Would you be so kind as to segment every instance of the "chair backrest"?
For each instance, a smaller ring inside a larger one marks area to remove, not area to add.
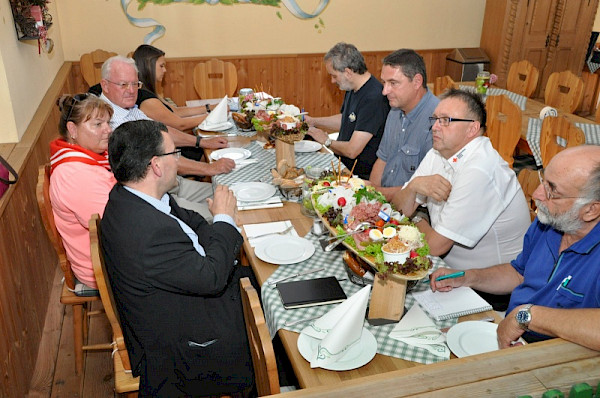
[[[596,110],[595,117],[595,121],[596,123],[600,123],[600,105],[598,105]]]
[[[194,67],[193,78],[195,90],[202,99],[219,98],[227,95],[230,97],[234,96],[237,86],[237,71],[234,64],[230,62],[224,62],[214,58],[206,62],[199,63]]]
[[[450,76],[447,75],[439,77],[436,77],[434,83],[434,89],[433,91],[434,95],[439,96],[445,91],[450,88],[457,88],[457,86],[453,79]]]
[[[536,190],[540,183],[537,171],[525,168],[519,172],[518,176],[518,180],[521,186],[523,191],[530,210],[530,217],[532,222],[536,216],[536,206],[535,202],[532,197],[535,190]]]
[[[487,134],[493,146],[512,169],[514,158],[514,152],[521,136],[522,114],[521,109],[504,94],[499,96],[488,96],[486,102],[486,107],[488,120],[487,127]]]
[[[539,76],[539,71],[533,64],[526,60],[523,60],[512,63],[507,78],[507,89],[512,92],[528,97],[531,97],[535,91],[537,87]]]
[[[540,140],[540,149],[543,166],[546,167],[552,158],[559,152],[566,148],[585,144],[585,136],[582,130],[571,123],[565,116],[561,117],[547,117],[543,119]]]
[[[568,113],[573,113],[577,109],[583,98],[584,88],[583,80],[570,71],[565,71],[561,72],[555,72],[551,74],[547,82],[544,95],[544,99],[546,104]]]
[[[71,289],[75,289],[75,278],[72,271],[70,262],[67,257],[62,238],[56,227],[50,197],[50,174],[51,168],[50,164],[46,164],[39,167],[38,180],[36,188],[36,196],[41,216],[42,222],[49,238],[58,256],[60,267],[63,272],[66,286]]]
[[[85,81],[90,87],[100,82],[101,80],[101,68],[103,63],[109,58],[117,55],[117,53],[109,52],[99,49],[89,53],[82,54],[80,58],[80,66],[81,72]]]
[[[247,277],[240,280],[240,285],[245,323],[250,346],[256,381],[257,391],[259,396],[276,394],[280,392],[279,380],[275,356],[271,339],[257,293],[255,289],[251,284]]]
[[[131,370],[131,366],[127,350],[125,343],[118,313],[116,309],[112,288],[106,270],[101,241],[100,217],[97,213],[91,216],[89,223],[90,245],[91,256],[94,273],[96,280],[102,303],[111,326],[113,334],[113,342],[122,362],[123,368],[127,370]]]

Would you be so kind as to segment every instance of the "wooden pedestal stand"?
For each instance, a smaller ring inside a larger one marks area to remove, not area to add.
[[[376,326],[385,324],[398,322],[404,313],[404,307],[407,285],[407,280],[396,276],[391,276],[384,280],[380,279],[376,274],[374,281],[369,308],[368,319],[369,323]]]
[[[295,159],[295,155],[294,144],[291,144],[278,139],[277,138],[275,143],[276,161],[276,167],[279,165],[280,161],[284,159],[287,161],[288,167],[292,168],[296,167]]]

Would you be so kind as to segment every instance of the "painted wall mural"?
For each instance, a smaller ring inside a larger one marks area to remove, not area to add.
[[[297,4],[296,0],[137,0],[138,4],[138,10],[142,10],[148,3],[158,4],[183,3],[202,4],[215,5],[220,4],[227,5],[246,4],[261,5],[279,7],[282,5],[286,7],[293,16],[302,19],[310,19],[318,17],[324,11],[330,0],[321,0],[313,12],[306,12]],[[154,27],[153,30],[144,37],[144,44],[151,44],[166,33],[166,28],[153,18],[140,18],[134,17],[128,12],[128,8],[132,0],[121,0],[121,4],[123,11],[131,24],[137,27],[142,28]],[[323,20],[319,18],[318,23],[314,24],[315,29],[320,33],[321,29],[325,27]],[[282,20],[282,15],[280,11],[276,11],[276,15]]]

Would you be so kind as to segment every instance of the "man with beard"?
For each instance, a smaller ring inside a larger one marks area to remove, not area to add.
[[[448,291],[457,286],[469,286],[484,291],[498,294],[512,292],[506,318],[498,326],[498,340],[502,348],[508,347],[521,336],[528,341],[535,341],[558,337],[600,351],[600,258],[600,146],[585,145],[566,149],[555,156],[546,169],[540,171],[540,185],[533,194],[538,210],[538,216],[525,235],[522,253],[510,263],[502,264],[483,269],[466,270],[464,277],[435,281],[437,277],[455,271],[447,269],[439,269],[431,275],[431,290]]]
[[[354,45],[345,43],[338,43],[328,51],[324,58],[326,70],[331,77],[331,82],[336,84],[340,90],[346,91],[343,104],[340,113],[331,116],[314,118],[307,116],[305,120],[310,127],[308,134],[339,156],[346,167],[353,170],[360,178],[369,179],[372,167],[377,159],[376,153],[383,135],[387,115],[390,109],[386,98],[382,93],[383,86],[377,79],[368,72],[364,58]],[[339,132],[338,140],[331,140],[326,132],[320,129],[325,129]]]

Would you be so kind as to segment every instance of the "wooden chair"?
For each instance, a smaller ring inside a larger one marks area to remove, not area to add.
[[[75,277],[72,271],[71,266],[66,254],[62,238],[57,230],[51,205],[49,190],[50,190],[50,163],[39,167],[38,180],[36,190],[36,195],[43,225],[50,240],[57,254],[60,266],[64,276],[64,280],[62,288],[60,302],[65,305],[71,305],[73,313],[73,328],[74,350],[76,374],[80,375],[83,369],[83,352],[87,350],[106,350],[111,348],[111,344],[84,345],[88,338],[89,317],[104,312],[102,311],[90,311],[91,302],[100,301],[100,296],[84,297],[78,296],[72,291],[75,287]]]
[[[523,191],[530,210],[530,218],[532,222],[536,216],[536,210],[537,208],[534,200],[532,196],[534,192],[540,184],[538,172],[535,170],[524,168],[519,172],[518,176],[518,180],[521,186]]]
[[[539,70],[527,60],[523,60],[512,63],[507,78],[507,90],[531,98],[537,87],[539,76]]]
[[[101,78],[101,68],[103,63],[109,58],[117,55],[117,53],[109,52],[99,49],[89,53],[82,54],[80,58],[80,66],[81,72],[85,81],[90,87],[100,82]]]
[[[433,91],[434,95],[439,96],[445,91],[450,88],[458,88],[457,84],[454,81],[450,76],[447,75],[439,77],[436,77],[434,83],[434,89]]]
[[[139,388],[139,377],[133,377],[131,373],[131,366],[120,323],[120,319],[116,307],[110,281],[107,275],[101,243],[100,215],[94,213],[89,222],[89,227],[91,250],[91,255],[94,272],[102,301],[113,332],[113,359],[115,375],[115,391],[118,393],[124,393],[129,397],[137,397]]]
[[[544,100],[546,104],[568,113],[574,113],[583,99],[584,87],[583,80],[570,71],[564,71],[562,72],[555,72],[551,74],[547,82],[544,95]]]
[[[279,379],[274,351],[271,339],[260,303],[257,292],[251,284],[248,277],[240,279],[240,285],[246,329],[249,341],[256,380],[255,379],[257,390],[259,396],[271,395],[280,393]]]
[[[559,152],[566,148],[585,144],[585,136],[582,130],[571,123],[565,116],[561,117],[547,117],[543,119],[540,140],[540,151],[542,159],[543,167],[546,167],[552,158]],[[559,138],[566,143],[564,146],[558,142]]]
[[[224,62],[215,58],[208,61],[198,64],[194,67],[193,78],[195,90],[202,99],[219,98],[227,95],[230,97],[234,96],[237,86],[237,71],[233,63],[229,62]]]
[[[595,117],[595,121],[596,123],[600,123],[600,105],[598,105],[596,110]]]
[[[521,136],[522,113],[520,108],[505,95],[498,96],[488,96],[486,102],[486,108],[488,117],[487,134],[493,146],[512,169],[514,161],[514,153]]]

